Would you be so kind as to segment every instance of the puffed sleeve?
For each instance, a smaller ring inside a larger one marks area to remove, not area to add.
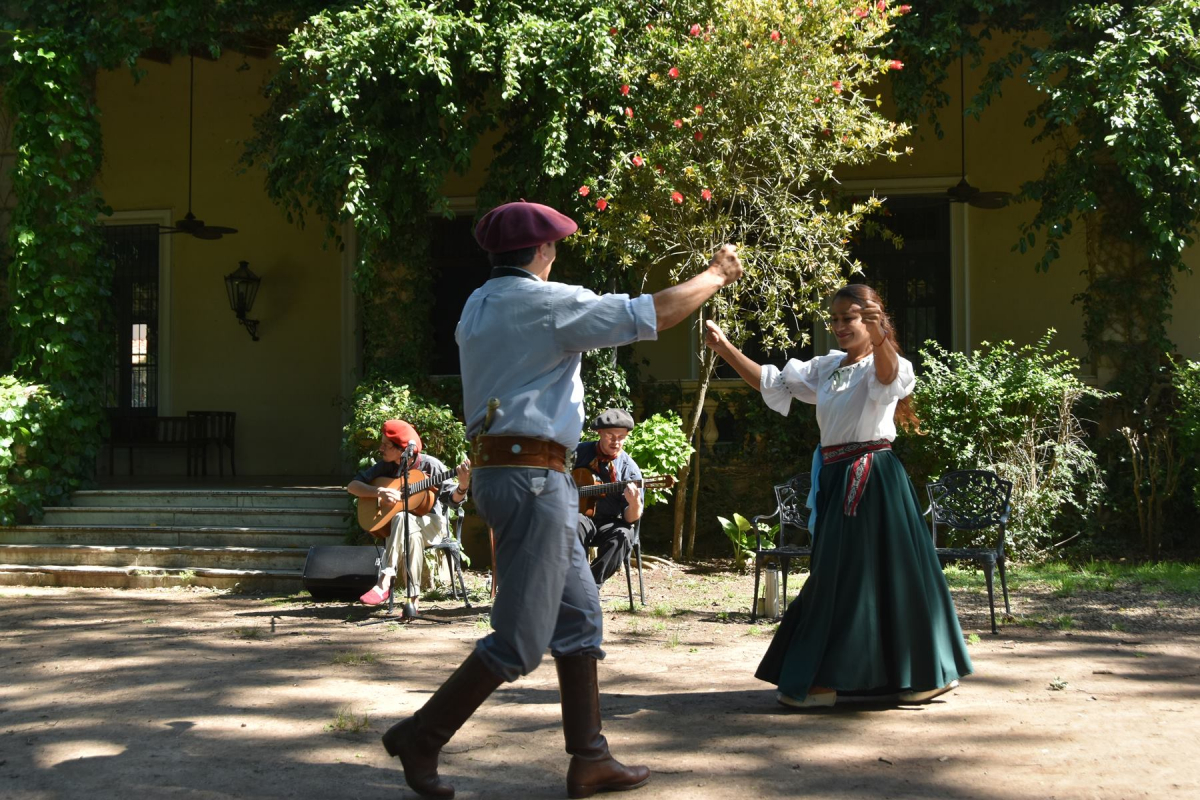
[[[901,399],[912,393],[916,383],[913,367],[910,361],[902,357],[898,357],[898,368],[896,376],[891,383],[884,385],[878,379],[873,365],[869,370],[867,379],[868,385],[868,394],[871,400],[878,403],[883,403]]]
[[[772,365],[762,365],[760,391],[767,406],[785,416],[787,415],[793,398],[812,404],[816,404],[819,379],[818,372],[818,357],[807,361],[789,360],[782,371]]]

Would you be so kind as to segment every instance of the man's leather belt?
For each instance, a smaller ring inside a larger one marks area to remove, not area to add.
[[[561,472],[567,472],[567,448],[557,442],[521,436],[481,435],[474,439],[472,463],[472,468],[501,467],[524,467],[549,469]]]

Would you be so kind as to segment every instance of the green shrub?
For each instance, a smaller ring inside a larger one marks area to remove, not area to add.
[[[693,450],[683,429],[680,417],[674,411],[664,414],[655,414],[637,424],[625,442],[624,448],[639,466],[644,475],[676,475],[690,460]],[[666,500],[672,489],[646,490],[646,508]]]
[[[1172,378],[1178,401],[1172,420],[1180,446],[1180,456],[1184,461],[1183,470],[1191,477],[1193,484],[1193,500],[1197,508],[1200,508],[1200,362],[1188,361],[1177,362]]]
[[[383,378],[372,378],[356,387],[352,401],[352,418],[344,429],[343,449],[358,469],[372,464],[377,451],[383,422],[389,419],[402,419],[413,425],[421,437],[424,451],[451,467],[467,456],[468,448],[465,427],[450,408],[413,393],[404,385],[395,385]]]
[[[95,455],[94,448],[81,446],[81,438],[75,418],[64,399],[41,385],[21,383],[11,375],[0,376],[0,514],[0,524],[11,525],[29,518],[39,519],[43,505],[58,502],[81,484],[79,476],[90,474]]]
[[[1055,332],[1052,328],[1035,344],[1015,348],[1011,342],[983,343],[974,354],[948,352],[932,341],[923,352],[925,371],[918,383],[914,400],[925,435],[907,437],[904,454],[915,478],[933,479],[948,471],[962,469],[990,469],[1014,483],[1010,529],[1014,555],[1029,558],[1041,554],[1053,542],[1055,521],[1069,508],[1084,513],[1096,506],[1104,488],[1094,453],[1088,447],[1076,408],[1083,398],[1101,398],[1107,394],[1083,384],[1077,376],[1078,362],[1064,351],[1051,352],[1048,347]],[[976,545],[992,535],[985,530]]]

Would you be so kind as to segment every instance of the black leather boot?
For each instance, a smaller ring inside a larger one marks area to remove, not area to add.
[[[426,798],[454,798],[454,788],[440,779],[437,771],[440,750],[488,697],[504,681],[492,672],[474,651],[413,716],[391,727],[381,738],[387,752],[401,760],[406,782],[415,792]]]
[[[599,792],[635,789],[647,783],[650,776],[649,768],[642,766],[626,767],[611,756],[606,739],[601,733],[601,722],[597,676],[597,660],[589,655],[576,655],[556,659],[562,707],[563,726],[567,752],[572,755],[567,777],[568,797],[573,798],[587,798]]]

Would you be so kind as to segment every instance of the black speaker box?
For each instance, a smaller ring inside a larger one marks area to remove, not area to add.
[[[378,567],[379,552],[372,546],[310,546],[302,577],[303,587],[317,600],[356,600],[375,585]]]

